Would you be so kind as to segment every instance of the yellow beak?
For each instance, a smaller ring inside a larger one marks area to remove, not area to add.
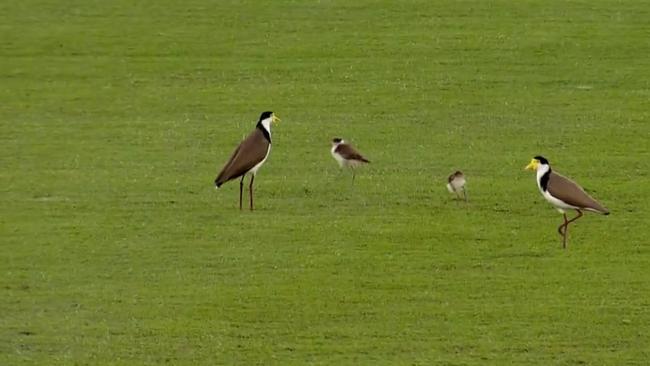
[[[276,123],[281,121],[274,113],[272,116],[272,122],[275,122]]]
[[[538,165],[539,165],[539,161],[535,159],[532,159],[530,163],[525,167],[525,170],[536,170]]]

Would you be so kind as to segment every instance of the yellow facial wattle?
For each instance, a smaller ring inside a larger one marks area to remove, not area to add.
[[[538,164],[539,166],[539,161],[536,159],[532,159],[530,163],[525,167],[525,170],[537,170]]]

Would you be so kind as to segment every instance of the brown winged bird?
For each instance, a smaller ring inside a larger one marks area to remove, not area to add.
[[[566,244],[568,229],[568,225],[582,216],[584,210],[609,215],[609,210],[603,206],[584,191],[578,184],[567,178],[553,171],[550,166],[548,160],[541,156],[535,156],[524,169],[536,170],[537,183],[540,190],[545,199],[551,203],[554,207],[564,215],[564,223],[558,227],[558,232],[563,238],[563,247],[566,248]],[[567,220],[566,210],[576,210],[577,216],[570,220]]]
[[[341,168],[345,167],[349,167],[352,171],[353,174],[352,183],[354,183],[355,173],[355,169],[359,166],[365,163],[369,163],[371,162],[364,157],[351,145],[346,143],[343,139],[339,138],[333,138],[332,143],[331,154],[338,163]]]
[[[465,185],[466,183],[466,179],[464,173],[460,171],[456,171],[448,177],[448,181],[447,188],[450,193],[455,193],[458,198],[460,198],[460,192],[462,192],[464,200],[467,202],[468,198],[467,197]]]
[[[250,198],[250,210],[254,210],[253,195],[253,186],[254,178],[258,170],[264,163],[268,157],[271,149],[271,124],[280,121],[270,110],[262,113],[254,131],[240,143],[215,180],[215,184],[217,189],[226,182],[241,177],[240,184],[239,206],[242,210],[243,187],[245,175],[251,173],[249,188]]]

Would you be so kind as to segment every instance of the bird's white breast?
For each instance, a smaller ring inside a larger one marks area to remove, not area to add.
[[[264,164],[268,157],[270,153],[271,147],[273,145],[269,144],[268,147],[265,157],[248,172],[253,173],[251,174],[255,175],[259,168]]]
[[[541,168],[537,170],[537,182],[538,188],[545,199],[554,206],[559,212],[564,213],[564,210],[571,209],[576,209],[576,207],[568,204],[552,196],[548,191],[544,191],[541,185],[541,178],[549,169],[547,166],[545,169]]]
[[[542,194],[546,200],[556,207],[556,209],[562,213],[564,213],[564,210],[571,209],[577,209],[577,207],[568,204],[554,197],[547,191],[542,191]]]
[[[341,155],[336,152],[336,147],[337,149],[338,145],[336,145],[331,148],[331,154],[341,167],[342,167],[345,165],[346,161]]]
[[[460,177],[452,180],[451,184],[455,191],[456,190],[457,190],[463,187],[464,187],[465,183],[466,183],[465,178]]]

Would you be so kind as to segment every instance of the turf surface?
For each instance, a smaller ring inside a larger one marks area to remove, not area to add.
[[[0,3],[0,365],[322,364],[507,365],[646,365],[650,357],[649,145],[650,5],[641,1],[141,1],[25,0]],[[257,212],[237,210],[238,183],[232,182],[215,191],[211,182],[237,143],[253,127],[261,111],[273,110],[284,120],[273,129],[274,150],[257,177]],[[613,212],[607,217],[590,214],[569,228],[569,248],[563,251],[556,229],[562,218],[538,193],[532,173],[522,171],[533,155],[544,154],[556,170],[577,180]],[[352,184],[329,154],[329,140],[336,135],[352,141],[372,162]],[[446,176],[457,168],[467,172],[470,203],[455,202],[444,188]]]

